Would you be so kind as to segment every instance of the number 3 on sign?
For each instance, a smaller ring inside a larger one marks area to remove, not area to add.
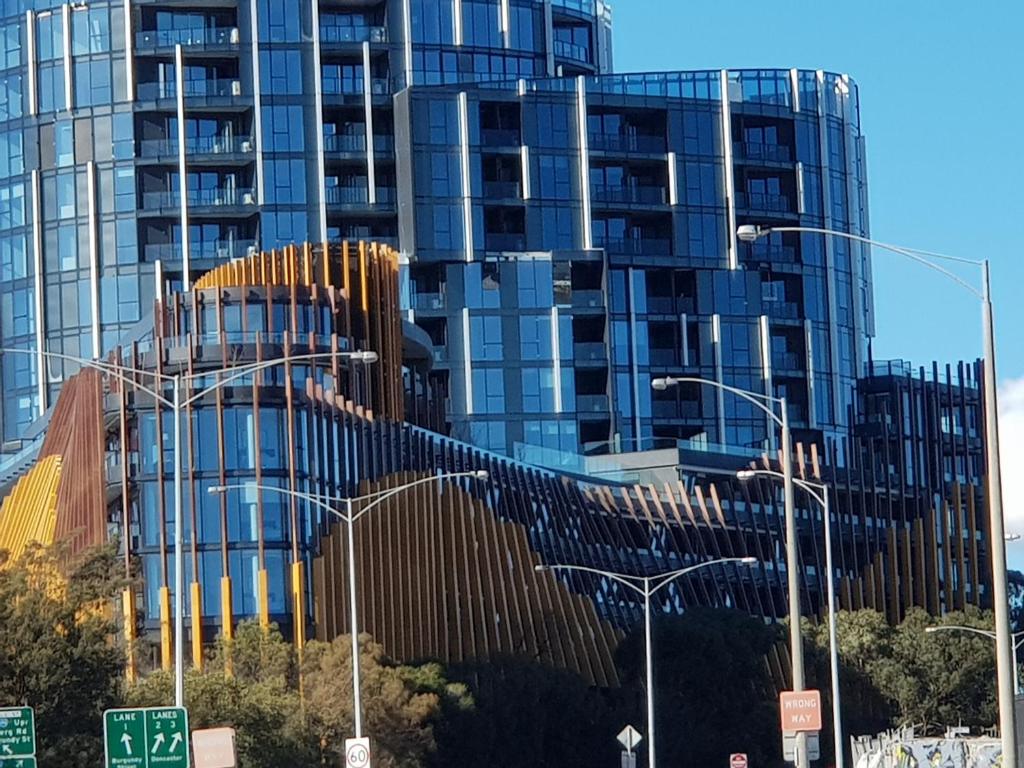
[[[346,764],[346,768],[371,768],[371,760],[370,741],[368,737],[346,739],[345,744]]]

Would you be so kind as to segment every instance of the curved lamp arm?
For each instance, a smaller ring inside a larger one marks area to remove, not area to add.
[[[826,506],[826,502],[824,496],[827,492],[828,486],[823,483],[808,481],[793,477],[793,483],[811,496],[822,506]],[[760,476],[764,476],[776,478],[785,480],[785,474],[772,470],[749,470],[741,470],[736,473],[737,480],[745,481]]]
[[[561,570],[586,572],[611,579],[628,587],[645,597],[653,594],[678,577],[700,569],[729,562],[735,562],[750,565],[757,563],[757,559],[752,557],[732,557],[715,559],[677,570],[650,576],[639,576],[612,572],[586,566],[561,564],[549,565],[540,564],[535,566],[534,570],[538,572]],[[641,582],[644,586],[640,586],[635,582]],[[657,582],[654,586],[650,586],[652,582]]]
[[[750,402],[764,412],[780,426],[783,426],[783,420],[765,403],[782,403],[782,399],[771,396],[753,392],[721,383],[713,380],[696,377],[668,377],[652,379],[652,389],[663,390],[681,383],[695,383],[709,385],[734,394]]]

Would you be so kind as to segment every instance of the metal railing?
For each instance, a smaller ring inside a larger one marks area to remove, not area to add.
[[[188,80],[184,81],[184,92],[186,97],[237,97],[242,95],[241,83],[238,79],[214,78]],[[171,98],[175,98],[177,94],[176,83],[172,80],[161,82],[139,82],[137,88],[137,98],[142,101]]]
[[[248,136],[203,136],[187,138],[185,148],[186,154],[194,155],[213,154],[247,154],[252,152],[254,147],[252,138]],[[176,156],[178,152],[178,138],[168,138],[166,139],[147,139],[139,142],[141,157],[146,158],[168,156]]]
[[[320,39],[322,44],[371,42],[372,43],[383,43],[388,41],[387,28],[375,26],[350,26],[326,24],[321,24],[320,31]]]
[[[781,194],[741,192],[737,194],[737,200],[736,204],[738,208],[749,210],[785,213],[796,213],[792,209],[789,197]]]
[[[662,153],[666,152],[667,144],[664,136],[632,133],[622,134],[589,134],[588,139],[589,147],[594,150],[613,152],[623,152]]]
[[[733,142],[734,154],[739,159],[756,161],[785,162],[792,162],[792,154],[789,146],[742,142]]]
[[[169,48],[179,44],[188,47],[237,45],[239,41],[239,29],[234,27],[211,28],[203,27],[193,28],[139,31],[136,35],[136,46],[141,49],[154,48]]]
[[[630,255],[671,255],[672,245],[670,239],[654,238],[610,238],[608,239],[598,239],[595,243],[595,247],[602,248],[611,253]]]
[[[667,197],[665,188],[656,186],[630,186],[594,185],[591,191],[593,201],[598,202],[643,204],[662,205],[666,203]]]
[[[203,189],[191,189],[187,191],[187,201],[189,206],[205,207],[256,205],[255,192],[250,188],[245,189],[230,187],[219,187]],[[143,208],[151,210],[178,206],[180,202],[180,195],[177,190],[169,191],[147,192],[142,194]]]

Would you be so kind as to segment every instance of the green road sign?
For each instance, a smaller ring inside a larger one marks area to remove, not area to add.
[[[167,707],[107,710],[104,714],[104,728],[106,763],[107,768],[189,768],[188,738],[189,734],[187,712],[184,708]]]
[[[33,756],[36,750],[33,709],[28,707],[0,709],[0,759],[15,757],[26,757]]]
[[[32,756],[26,757],[0,759],[0,768],[37,768],[36,758]]]

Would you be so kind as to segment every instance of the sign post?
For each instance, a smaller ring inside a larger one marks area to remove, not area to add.
[[[619,743],[625,748],[621,755],[621,768],[635,768],[636,764],[636,758],[633,750],[642,740],[641,734],[632,725],[627,725],[623,729],[617,736]]]
[[[107,710],[104,714],[104,735],[106,768],[190,768],[188,741],[189,734],[187,712],[184,708],[166,707]]]
[[[34,724],[34,710],[29,707],[13,707],[0,710],[0,764],[2,768],[19,763],[26,768],[33,768],[36,764],[35,760],[36,744]]]

